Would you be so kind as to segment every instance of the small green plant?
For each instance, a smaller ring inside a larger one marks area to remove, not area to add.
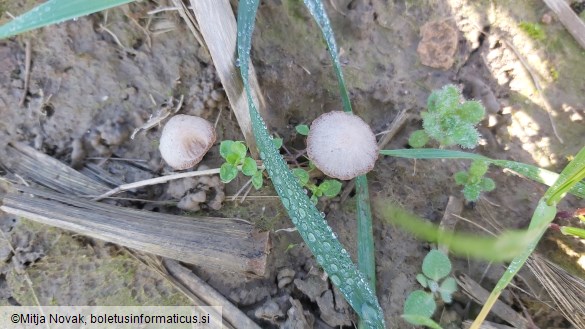
[[[300,134],[301,135],[307,136],[309,133],[309,126],[304,124],[300,124],[302,125],[297,125],[295,128],[296,132]]]
[[[457,289],[457,285],[455,279],[449,276],[452,268],[452,265],[448,257],[440,251],[436,250],[431,250],[424,258],[422,266],[422,272],[416,276],[417,281],[428,291],[422,290],[417,290],[409,294],[405,302],[403,318],[408,322],[415,325],[424,325],[433,328],[441,328],[431,318],[437,308],[435,299],[439,298],[446,303],[451,303],[452,299],[452,295]]]
[[[247,155],[248,148],[242,141],[223,140],[220,145],[220,156],[225,159],[225,163],[220,166],[220,178],[223,183],[228,183],[235,179],[240,171],[246,176],[252,177],[252,185],[257,189],[261,188],[263,184],[263,170],[259,169],[255,160]]]
[[[409,144],[414,148],[420,148],[426,145],[431,137],[436,140],[444,147],[446,146],[459,145],[465,148],[473,148],[478,145],[480,135],[475,127],[483,118],[485,114],[485,110],[482,104],[478,101],[472,100],[468,101],[464,101],[460,90],[455,85],[448,85],[439,90],[434,90],[428,98],[427,111],[421,113],[423,120],[423,126],[424,130],[419,130],[412,133],[409,139]]]
[[[540,24],[523,21],[519,25],[520,29],[525,32],[528,36],[534,40],[541,41],[543,40],[547,37],[543,28]]]
[[[463,185],[464,187],[462,191],[464,196],[467,201],[473,202],[478,200],[481,192],[488,192],[495,189],[495,182],[490,178],[484,176],[487,172],[489,165],[486,161],[478,160],[474,160],[471,165],[468,172],[463,171],[457,172],[454,176],[457,185]]]
[[[303,187],[308,189],[311,193],[310,199],[313,204],[317,204],[319,198],[323,196],[325,197],[332,198],[338,195],[341,189],[342,185],[340,181],[333,179],[328,179],[324,180],[321,184],[317,185],[310,180],[309,172],[304,169],[300,168],[296,168],[292,170],[295,176],[296,176]],[[314,167],[310,162],[310,169],[309,171],[314,169]]]

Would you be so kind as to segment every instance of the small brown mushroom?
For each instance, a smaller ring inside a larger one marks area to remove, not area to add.
[[[195,116],[183,115],[176,115],[168,121],[163,129],[160,141],[159,149],[163,158],[167,164],[177,170],[182,170],[190,168],[194,166],[201,161],[203,157],[211,147],[216,140],[215,131],[213,125],[204,119]]]
[[[307,152],[308,156],[318,169],[328,176],[343,180],[348,180],[371,171],[378,157],[378,148],[374,134],[368,125],[356,115],[339,111],[334,111],[323,114],[313,121],[307,140]]]

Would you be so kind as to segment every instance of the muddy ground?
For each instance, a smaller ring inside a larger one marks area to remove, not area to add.
[[[477,1],[453,0],[394,1],[337,0],[324,2],[334,28],[354,109],[378,134],[385,131],[401,109],[407,109],[411,118],[386,148],[406,148],[409,133],[421,127],[420,115],[430,91],[449,83],[459,84],[468,98],[480,98],[486,105],[489,117],[480,126],[484,141],[477,151],[487,156],[524,162],[559,172],[585,142],[585,54],[542,1]],[[184,96],[184,104],[179,113],[197,115],[217,123],[218,140],[243,139],[210,59],[173,10],[150,15],[147,11],[168,5],[165,1],[145,1],[0,41],[0,139],[3,149],[9,140],[20,140],[51,156],[80,169],[89,163],[97,164],[128,183],[170,172],[158,153],[159,126],[130,140],[131,131],[145,122],[171,96]],[[24,277],[29,276],[40,305],[188,305],[192,303],[157,273],[130,256],[124,248],[2,214],[0,286],[2,305],[36,304]],[[188,212],[155,202],[117,201],[120,205],[170,213],[238,217],[254,222],[259,229],[274,231],[268,272],[264,278],[250,277],[193,266],[193,270],[263,327],[352,327],[355,319],[342,298],[326,279],[297,233],[278,230],[293,227],[270,186],[251,192],[242,203],[230,199],[247,181],[239,179],[211,190],[200,210]],[[284,145],[292,154],[304,149],[304,140],[294,132],[296,124],[309,123],[323,112],[342,109],[327,49],[311,17],[299,1],[282,0],[261,2],[251,54],[267,104],[266,120],[270,129],[284,139]],[[442,217],[449,195],[462,197],[450,176],[468,166],[467,161],[416,161],[383,157],[368,176],[372,198],[395,202],[437,224]],[[389,328],[408,328],[400,317],[407,293],[418,288],[415,277],[430,246],[377,217],[374,226],[379,297]],[[498,183],[495,191],[485,194],[475,207],[466,206],[461,216],[491,230],[490,217],[503,227],[524,228],[546,187],[492,167],[488,175]],[[541,328],[570,328],[570,324],[546,304],[550,299],[529,271],[523,271],[518,300],[508,295],[506,301]],[[574,275],[585,278],[582,243],[554,232],[546,233],[539,251]],[[352,194],[344,201],[338,197],[318,205],[355,260],[355,201]],[[503,272],[503,266],[464,259],[454,259],[455,270],[469,275],[489,290]],[[446,328],[460,328],[462,320],[473,318],[479,307],[462,297],[435,315]],[[439,53],[430,55],[430,65],[417,50],[421,41],[421,27],[429,22],[454,33],[441,36]],[[181,192],[172,193],[167,184],[142,189],[126,197],[157,201],[179,201]],[[0,22],[33,6],[32,1],[0,1]],[[544,40],[534,40],[519,27],[521,22],[539,22],[544,18]],[[217,147],[213,147],[201,164],[213,169],[222,164]],[[31,44],[30,80],[25,90],[26,42]],[[559,206],[566,211],[583,206],[583,201],[569,197]],[[554,132],[542,98],[549,102],[558,137]],[[227,196],[220,208],[212,204],[219,190]],[[538,79],[544,93],[537,92],[528,69]],[[471,230],[475,227],[461,222],[457,228]]]

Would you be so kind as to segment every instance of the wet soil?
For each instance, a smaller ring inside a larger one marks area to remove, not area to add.
[[[544,26],[546,40],[533,40],[519,28],[519,22],[539,22],[549,11],[541,1],[391,1],[339,0],[324,2],[335,32],[354,111],[378,133],[384,132],[401,109],[407,109],[411,118],[386,148],[405,148],[410,132],[421,128],[420,114],[431,91],[451,82],[460,86],[468,98],[481,99],[489,115],[480,128],[484,141],[477,152],[492,157],[534,164],[558,172],[583,145],[585,133],[585,65],[585,54],[556,19]],[[53,157],[81,169],[89,163],[97,164],[127,183],[171,172],[158,153],[159,126],[131,139],[129,135],[172,97],[185,96],[179,113],[197,115],[217,124],[217,140],[243,139],[208,54],[198,44],[176,12],[146,13],[165,3],[141,2],[0,41],[0,150],[11,140],[23,141]],[[0,244],[0,304],[33,304],[31,288],[24,283],[23,275],[30,277],[35,294],[43,305],[188,305],[190,301],[154,272],[119,247],[3,214],[1,226],[6,238]],[[253,222],[260,229],[273,231],[273,243],[267,276],[260,278],[215,271],[194,265],[193,270],[263,327],[353,327],[356,318],[337,290],[328,281],[297,233],[277,230],[293,227],[270,186],[251,192],[243,202],[230,200],[247,181],[240,178],[224,186],[213,185],[214,193],[190,215],[236,216]],[[285,146],[292,154],[304,150],[304,139],[295,133],[294,126],[308,123],[324,112],[342,109],[337,86],[327,50],[315,23],[299,1],[282,0],[261,2],[253,44],[252,58],[267,103],[266,120],[271,131],[283,138]],[[396,203],[436,224],[441,220],[449,195],[462,196],[451,176],[469,165],[468,161],[419,161],[382,157],[368,177],[372,198]],[[377,291],[389,328],[408,328],[400,317],[407,293],[419,288],[415,278],[424,256],[432,247],[377,217],[374,224],[377,271]],[[496,181],[497,189],[484,195],[477,205],[467,205],[461,216],[493,231],[490,220],[505,228],[525,228],[545,187],[492,167],[487,175]],[[335,198],[318,205],[354,260],[356,253],[355,201],[351,192],[347,199]],[[582,243],[551,231],[543,239],[541,252],[573,274],[585,278]],[[569,328],[568,322],[542,302],[550,299],[528,270],[518,285],[531,293],[521,298],[534,322],[541,328]],[[503,272],[504,267],[466,259],[454,259],[455,271],[466,273],[490,290]],[[473,318],[478,309],[463,298],[444,308],[442,324],[447,328],[460,328],[462,320]],[[420,49],[422,27],[429,22],[439,26],[438,46],[430,51],[447,52],[453,61],[445,61],[445,56],[425,56]],[[175,186],[161,185],[142,189],[126,196],[139,199],[179,201]],[[120,205],[170,213],[186,213],[176,207],[156,203],[119,200]],[[17,14],[34,5],[29,1],[0,2],[0,22],[8,21],[7,12]],[[202,163],[210,169],[222,164],[217,146],[212,148]],[[569,196],[559,207],[565,211],[583,207],[583,201]],[[25,49],[28,42],[32,51],[29,82],[26,90]],[[555,135],[542,98],[550,102],[552,120],[563,143]],[[544,92],[536,90],[528,69],[538,78]],[[220,192],[228,196],[219,208],[214,197]],[[460,222],[458,229],[476,231],[476,226]],[[523,305],[509,298],[514,308],[521,310]],[[206,188],[191,182],[188,190]],[[435,57],[442,60],[434,66],[429,61]],[[172,27],[168,32],[160,33],[163,27]]]

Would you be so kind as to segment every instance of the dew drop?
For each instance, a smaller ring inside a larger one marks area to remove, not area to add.
[[[334,275],[333,275],[331,276],[330,277],[330,278],[333,284],[337,286],[339,286],[341,282],[338,276]]]
[[[323,243],[323,248],[326,252],[327,251],[331,250],[331,246],[330,243],[326,242]]]
[[[282,198],[282,202],[284,206],[284,207],[288,209],[290,205],[290,201],[286,198]]]
[[[315,242],[316,240],[316,239],[313,233],[309,233],[307,237],[308,237],[309,242]]]
[[[317,262],[320,264],[322,264],[324,262],[324,258],[320,255],[319,254],[316,258]]]
[[[330,269],[331,267],[331,271],[336,272],[338,271],[338,269],[337,265],[333,264],[331,264]]]

